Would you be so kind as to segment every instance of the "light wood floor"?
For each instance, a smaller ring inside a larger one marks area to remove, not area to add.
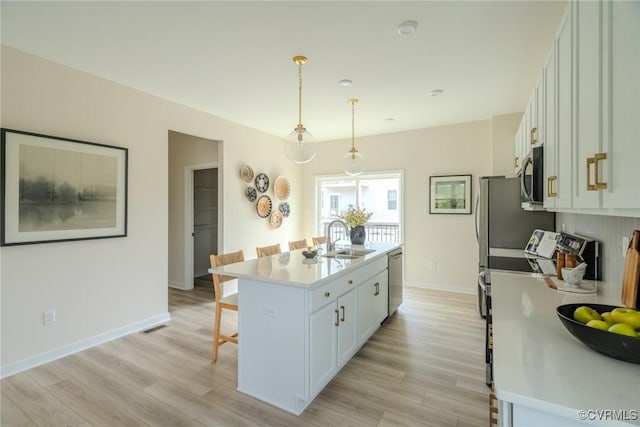
[[[172,319],[168,326],[146,334],[137,333],[1,380],[1,422],[2,426],[220,426],[486,426],[488,422],[488,388],[484,385],[483,324],[476,312],[474,296],[410,288],[405,291],[405,301],[399,312],[387,320],[375,334],[301,415],[297,417],[235,391],[237,367],[237,347],[231,344],[222,345],[217,365],[210,362],[213,316],[213,302],[211,286],[197,286],[194,291],[169,290],[169,303]],[[228,322],[222,328],[232,328],[236,319],[226,315]]]

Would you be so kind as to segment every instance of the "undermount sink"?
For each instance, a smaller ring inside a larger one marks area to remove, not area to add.
[[[364,256],[375,251],[371,249],[359,249],[347,248],[349,249],[344,249],[329,253],[321,256],[321,257],[340,259],[356,259]]]

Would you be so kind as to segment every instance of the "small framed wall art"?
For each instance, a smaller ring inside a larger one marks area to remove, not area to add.
[[[430,207],[429,212],[432,214],[471,214],[471,175],[449,175],[447,176],[432,176],[429,178],[430,188]]]
[[[128,150],[124,148],[2,128],[0,132],[1,141],[2,171],[1,223],[0,242],[2,246],[127,236],[127,160]]]

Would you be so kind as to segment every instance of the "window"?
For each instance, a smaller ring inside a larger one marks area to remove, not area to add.
[[[387,206],[388,210],[396,210],[397,208],[397,190],[388,190],[387,193]]]
[[[331,194],[333,195],[330,195],[330,216],[333,217],[337,217],[339,212],[339,195],[335,194]]]
[[[315,227],[317,235],[324,235],[326,225],[336,219],[340,219],[349,208],[358,207],[363,208],[373,213],[372,219],[366,224],[367,242],[401,242],[401,237],[402,199],[401,201],[402,172],[367,173],[356,177],[345,176],[316,177],[317,200],[316,205],[316,223]],[[339,239],[348,239],[341,227],[332,227],[332,240]]]

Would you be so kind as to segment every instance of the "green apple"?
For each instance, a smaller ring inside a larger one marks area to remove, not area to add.
[[[628,336],[633,337],[638,337],[638,335],[632,326],[625,323],[617,323],[609,327],[608,331],[614,333]]]
[[[622,307],[613,309],[611,313],[614,323],[625,323],[631,326],[635,329],[640,329],[640,312],[630,308]]]
[[[586,306],[581,306],[576,308],[573,316],[575,320],[581,323],[585,324],[592,320],[601,320],[600,315],[593,308]]]
[[[586,326],[605,331],[607,331],[611,325],[605,321],[603,320],[589,320],[591,321],[587,322]]]
[[[601,313],[600,315],[603,321],[607,322],[610,326],[614,324],[615,323],[612,318],[611,312],[603,312],[605,313]]]

